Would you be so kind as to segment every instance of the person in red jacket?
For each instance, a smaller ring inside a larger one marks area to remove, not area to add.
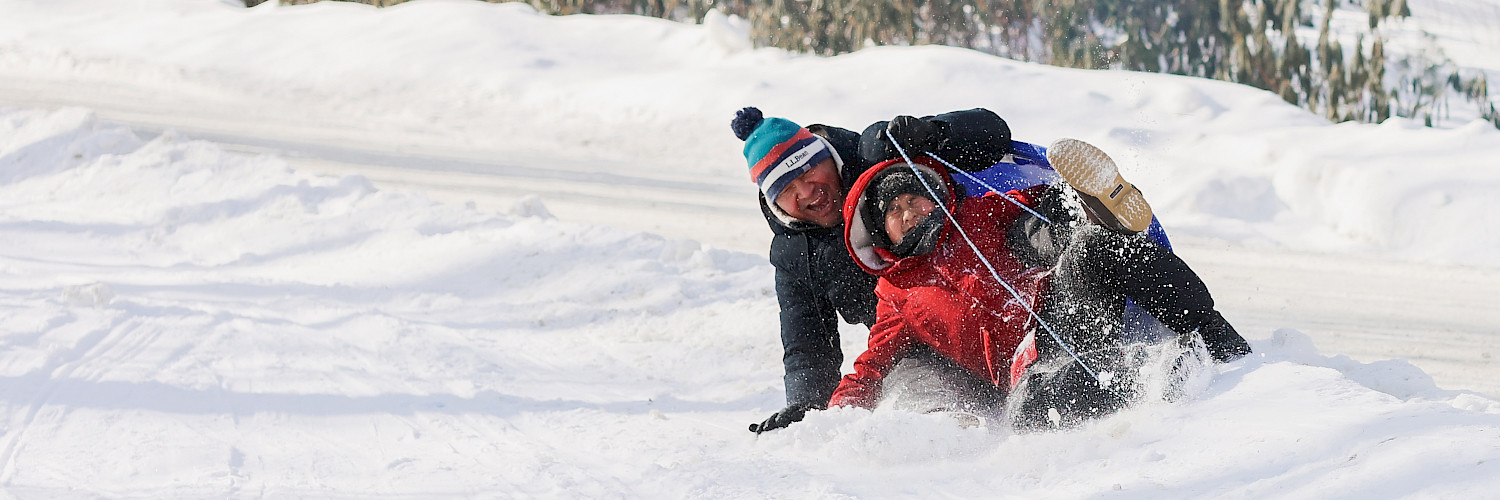
[[[876,318],[867,347],[831,396],[829,406],[873,407],[883,401],[902,398],[932,401],[922,411],[950,410],[992,416],[1008,406],[1007,418],[1021,428],[1066,426],[1118,410],[1135,396],[1132,378],[1118,340],[1126,298],[1134,300],[1187,341],[1200,336],[1213,358],[1223,363],[1251,352],[1248,344],[1216,310],[1206,286],[1181,259],[1138,233],[1150,222],[1151,212],[1138,190],[1123,180],[1107,155],[1082,141],[1062,140],[1049,147],[1048,158],[1068,184],[971,197],[961,196],[941,163],[925,157],[888,161],[867,170],[851,189],[844,208],[846,244],[858,265],[878,277]],[[1080,209],[1069,210],[1068,198],[1080,200]]]

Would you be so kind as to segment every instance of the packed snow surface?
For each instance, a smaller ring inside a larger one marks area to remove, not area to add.
[[[802,424],[756,437],[745,429],[783,404],[775,295],[763,245],[768,236],[727,122],[739,106],[758,105],[770,115],[855,128],[888,117],[986,106],[1006,116],[1020,141],[1081,138],[1108,150],[1153,203],[1173,237],[1257,248],[1399,258],[1490,276],[1499,265],[1500,131],[1479,121],[1433,130],[1397,118],[1378,125],[1329,124],[1264,92],[1230,84],[1159,75],[1057,69],[940,47],[870,49],[830,59],[748,47],[740,21],[715,15],[697,26],[626,16],[546,17],[518,4],[422,0],[386,9],[342,3],[236,8],[217,0],[0,0],[0,101],[32,105],[0,109],[0,407],[0,491],[14,498],[930,498],[1390,498],[1486,498],[1500,491],[1500,403],[1476,393],[1441,389],[1426,372],[1402,360],[1364,362],[1321,350],[1274,311],[1243,329],[1257,353],[1217,368],[1180,402],[1151,401],[1066,433],[1014,434],[1001,425],[968,429],[943,416],[844,409],[812,413]],[[288,146],[321,160],[484,179],[495,174],[521,195],[503,207],[443,202],[414,189],[381,189],[369,176],[314,173],[309,159],[251,152]],[[560,220],[571,198],[640,198],[618,210],[673,227],[645,233],[632,224],[584,224]],[[1485,323],[1491,310],[1459,309],[1420,321]],[[843,342],[850,359],[864,347],[863,327],[845,327]]]

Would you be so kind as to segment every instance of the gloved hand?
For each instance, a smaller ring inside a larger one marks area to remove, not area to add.
[[[1215,361],[1222,363],[1226,363],[1250,354],[1252,350],[1247,341],[1226,321],[1220,316],[1216,314],[1213,320],[1198,329],[1207,349]]]
[[[900,115],[889,121],[886,130],[886,137],[910,155],[920,155],[930,151],[935,151],[941,141],[941,132],[937,124],[933,122],[906,115]]]
[[[759,424],[749,424],[749,430],[757,434],[772,430],[786,427],[795,422],[801,421],[808,410],[817,409],[816,406],[809,404],[793,404],[775,413]]]
[[[1243,338],[1236,335],[1233,337],[1227,337],[1214,342],[1206,342],[1206,347],[1215,361],[1222,363],[1226,363],[1240,358],[1252,352],[1251,348],[1248,343]]]

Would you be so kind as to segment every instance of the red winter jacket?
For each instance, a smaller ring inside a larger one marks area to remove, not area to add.
[[[876,323],[872,326],[867,350],[854,361],[854,372],[843,377],[828,405],[873,407],[881,394],[881,381],[907,349],[920,342],[952,360],[977,377],[1008,389],[1018,380],[1021,372],[1036,358],[1035,347],[1028,334],[1036,320],[992,275],[950,221],[946,226],[935,249],[929,254],[898,259],[886,250],[874,247],[861,215],[869,181],[883,168],[910,168],[904,161],[894,160],[871,168],[856,181],[845,204],[845,241],[856,261],[867,271],[880,276],[876,289],[878,301]],[[954,212],[959,224],[997,272],[1036,311],[1050,275],[1049,269],[1024,267],[1007,246],[1006,229],[1022,210],[994,192],[978,197],[943,200]],[[1045,186],[1025,191],[1013,191],[1007,194],[1028,205]],[[948,180],[946,171],[939,165],[920,157],[914,160]]]

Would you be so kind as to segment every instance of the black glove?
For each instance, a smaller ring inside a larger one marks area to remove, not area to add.
[[[1207,349],[1215,361],[1222,363],[1226,363],[1242,357],[1252,352],[1251,348],[1246,340],[1226,321],[1220,316],[1215,314],[1213,320],[1198,329]]]
[[[936,151],[940,145],[942,133],[938,125],[934,122],[905,115],[894,117],[886,126],[886,136],[910,156],[922,155],[930,151]]]
[[[816,406],[809,404],[793,404],[775,413],[759,424],[749,424],[749,430],[757,434],[772,430],[786,427],[795,422],[801,421],[808,410],[817,409]]]
[[[1206,347],[1215,361],[1222,363],[1226,363],[1240,358],[1253,352],[1247,341],[1237,335],[1231,338],[1224,338],[1214,342],[1206,342]]]

